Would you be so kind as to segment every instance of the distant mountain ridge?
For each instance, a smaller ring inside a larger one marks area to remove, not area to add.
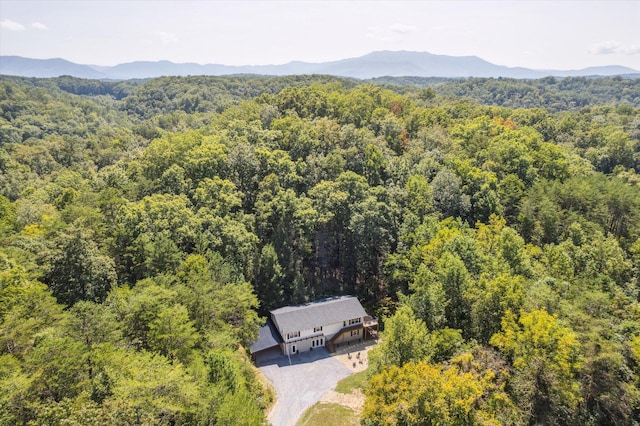
[[[70,75],[76,77],[92,79],[98,79],[113,78],[109,75],[101,72],[89,66],[85,65],[76,64],[66,60],[58,58],[52,59],[33,59],[16,56],[0,56],[0,74],[27,77],[35,77],[42,78],[57,77],[63,75]]]
[[[640,75],[640,71],[621,66],[609,66],[593,67],[577,70],[537,70],[519,67],[509,67],[493,64],[475,56],[453,56],[432,54],[427,52],[397,51],[378,51],[360,57],[320,63],[312,63],[296,61],[280,65],[234,66],[218,64],[176,63],[168,61],[139,61],[109,66],[99,66],[78,64],[62,59],[33,59],[16,56],[0,56],[0,74],[28,77],[57,77],[63,75],[93,79],[122,79],[151,78],[164,76],[252,74],[273,75],[321,74],[364,79],[388,76],[393,77],[409,76],[454,78],[459,77],[502,77],[522,79],[531,79],[549,76],[563,77],[574,76],[591,76]]]

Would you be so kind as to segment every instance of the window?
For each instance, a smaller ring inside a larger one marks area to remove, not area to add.
[[[358,336],[360,334],[360,330],[359,329],[357,330],[351,330],[351,336]]]
[[[356,318],[354,319],[350,319],[349,321],[349,325],[351,325],[361,323],[361,318]]]
[[[294,344],[292,347],[292,353],[294,353],[295,355],[296,351],[296,347]]]
[[[319,332],[323,330],[323,327],[321,326],[317,327],[314,327],[314,332]]]
[[[287,340],[293,338],[300,337],[300,331],[296,331],[298,332],[287,333],[286,336],[286,338]]]

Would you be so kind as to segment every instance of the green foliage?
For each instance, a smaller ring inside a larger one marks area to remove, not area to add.
[[[339,426],[356,426],[360,425],[355,412],[351,409],[339,404],[331,403],[317,403],[304,412],[301,418],[296,425],[301,426],[321,426],[327,424]]]
[[[162,356],[146,352],[122,352],[112,358],[111,363],[107,368],[107,373],[114,379],[113,395],[110,399],[117,404],[125,404],[131,411],[136,412],[143,422],[172,423],[187,424],[196,420],[196,415],[204,401],[194,378],[187,373],[181,364],[172,364]]]
[[[85,344],[87,350],[98,349],[105,344],[116,344],[120,343],[122,336],[121,324],[118,322],[113,313],[106,305],[87,301],[79,301],[68,311],[72,314],[69,323],[69,334],[77,340]]]
[[[3,310],[0,325],[0,353],[13,355],[22,359],[34,348],[41,334],[46,335],[48,331],[57,329],[65,324],[67,318],[63,311],[63,306],[56,303],[55,299],[43,284],[25,277],[19,268],[16,275],[14,271],[9,274],[3,274],[2,293]]]
[[[500,424],[500,420],[515,424],[523,424],[522,420],[518,420],[515,416],[506,420],[505,416],[510,417],[511,403],[504,393],[493,384],[494,379],[492,374],[482,376],[473,371],[466,371],[455,365],[445,368],[424,362],[416,363],[409,363],[400,368],[394,365],[370,379],[366,392],[367,397],[360,424],[367,425],[413,425],[436,424],[468,425],[475,424]]]
[[[384,322],[385,330],[382,336],[382,343],[370,352],[370,374],[374,374],[382,371],[385,366],[394,365],[400,367],[409,362],[417,362],[426,359],[430,356],[429,349],[429,337],[427,329],[423,321],[415,318],[412,310],[407,306],[403,306],[391,317]]]
[[[434,204],[437,210],[445,217],[465,217],[470,207],[470,202],[469,197],[461,192],[461,179],[456,175],[447,169],[443,168],[436,175],[431,183],[433,190],[433,194]]]
[[[262,304],[261,308],[265,313],[269,310],[283,305],[285,284],[284,279],[284,275],[278,259],[277,254],[273,246],[269,244],[263,247],[261,251],[259,260],[257,263],[257,270],[254,279],[254,286],[258,297]]]
[[[523,278],[519,276],[501,275],[488,282],[481,282],[478,287],[477,296],[472,305],[473,313],[473,318],[475,334],[481,342],[488,343],[492,336],[500,330],[501,325],[501,321],[507,312],[515,312],[519,311],[523,304],[525,283]]]
[[[25,360],[24,368],[29,377],[31,385],[28,391],[42,400],[51,400],[58,402],[65,398],[75,398],[83,389],[87,373],[85,364],[86,362],[81,343],[66,337],[55,337],[51,336],[44,339],[35,346],[33,350]]]
[[[429,345],[432,353],[431,358],[433,362],[443,362],[453,357],[464,349],[464,340],[461,331],[459,330],[447,328],[431,331]]]
[[[192,324],[189,320],[187,310],[183,305],[177,304],[172,306],[164,308],[158,312],[156,317],[149,324],[149,343],[150,349],[160,353],[170,359],[178,359],[185,360],[197,342],[198,336]]]
[[[213,316],[213,322],[219,329],[223,330],[227,329],[238,341],[244,345],[248,345],[256,339],[258,334],[258,329],[262,322],[256,313],[259,303],[257,297],[253,292],[252,287],[249,283],[242,283],[240,284],[227,284],[221,287],[214,295],[217,309]]]
[[[570,329],[559,324],[556,318],[541,310],[523,313],[517,324],[514,315],[508,310],[503,318],[502,331],[492,337],[490,343],[498,348],[510,358],[516,372],[513,383],[518,404],[538,422],[560,421],[565,422],[570,419],[564,417],[567,410],[574,410],[581,400],[580,385],[577,377],[582,361],[579,343],[575,334]]]
[[[214,390],[220,393],[220,408],[216,414],[216,421],[222,424],[235,424],[260,425],[264,424],[264,415],[263,411],[266,407],[259,403],[262,396],[262,391],[256,384],[253,371],[240,359],[229,351],[215,351],[209,353],[206,361],[208,368],[208,381],[214,386]]]
[[[47,260],[48,266],[43,279],[59,302],[70,306],[81,300],[87,300],[97,302],[103,301],[111,288],[116,282],[115,266],[112,259],[99,253],[98,248],[92,239],[92,234],[80,228],[67,229],[53,240],[53,251]]]
[[[550,77],[534,80],[524,80],[501,78],[497,79],[485,78],[470,78],[462,80],[445,80],[440,78],[400,77],[386,77],[373,80],[379,83],[383,83],[404,86],[426,87],[441,95],[474,99],[486,105],[496,105],[515,109],[520,108],[532,109],[543,108],[553,112],[579,109],[595,105],[620,105],[619,108],[638,107],[638,95],[637,80],[632,78],[627,79],[618,77],[596,78],[574,77],[560,78]],[[537,119],[544,121],[544,114]]]
[[[437,329],[443,327],[446,323],[445,309],[450,302],[445,294],[442,283],[438,281],[435,275],[429,271],[425,264],[419,266],[419,268],[415,276],[415,280],[410,286],[412,293],[408,302],[418,317],[422,319],[430,330]]]
[[[632,424],[638,417],[640,301],[640,161],[636,80],[619,78],[515,80],[503,79],[378,79],[369,83],[323,76],[251,77],[168,77],[144,81],[106,82],[70,78],[30,79],[2,76],[0,88],[0,424],[263,424],[267,396],[241,353],[252,342],[268,309],[337,294],[356,294],[371,313],[386,318],[381,344],[371,355],[372,384],[393,373],[406,387],[373,388],[367,395],[368,423],[423,422],[433,414],[457,423]]]

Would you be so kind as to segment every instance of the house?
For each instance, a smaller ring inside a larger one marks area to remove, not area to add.
[[[277,347],[286,355],[290,355],[320,347],[326,347],[329,352],[335,352],[336,347],[354,341],[360,341],[377,337],[377,320],[367,314],[356,297],[350,296],[339,296],[293,306],[284,307],[270,311],[269,317],[265,326],[260,329],[259,338],[251,347],[252,357],[260,352]]]

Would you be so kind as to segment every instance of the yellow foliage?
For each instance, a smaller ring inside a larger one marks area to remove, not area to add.
[[[638,371],[640,372],[640,336],[636,336],[631,340],[630,345],[631,351],[638,367]]]
[[[512,312],[507,311],[502,321],[502,332],[494,335],[489,342],[510,357],[518,375],[518,380],[526,383],[521,387],[527,389],[529,399],[538,394],[537,386],[544,386],[544,392],[550,395],[551,403],[555,405],[565,405],[573,410],[581,400],[580,383],[577,379],[578,372],[582,364],[581,349],[576,334],[570,329],[560,324],[556,317],[549,314],[543,310],[536,310],[522,314],[518,322]]]
[[[41,224],[31,224],[33,225],[28,225],[24,227],[22,232],[26,236],[35,238],[44,236],[46,232],[44,228]]]
[[[474,362],[472,354],[464,354],[452,360],[453,365],[447,368],[425,362],[405,364],[402,368],[393,366],[372,377],[366,390],[366,397],[361,424],[370,425],[478,424],[491,425],[502,424],[497,419],[493,409],[502,405],[512,405],[507,395],[495,386],[492,380],[495,375],[487,374],[484,377],[474,371],[463,372],[457,365],[480,367]],[[492,400],[493,408],[484,404],[485,399]],[[493,400],[493,391],[497,391],[501,394]]]

